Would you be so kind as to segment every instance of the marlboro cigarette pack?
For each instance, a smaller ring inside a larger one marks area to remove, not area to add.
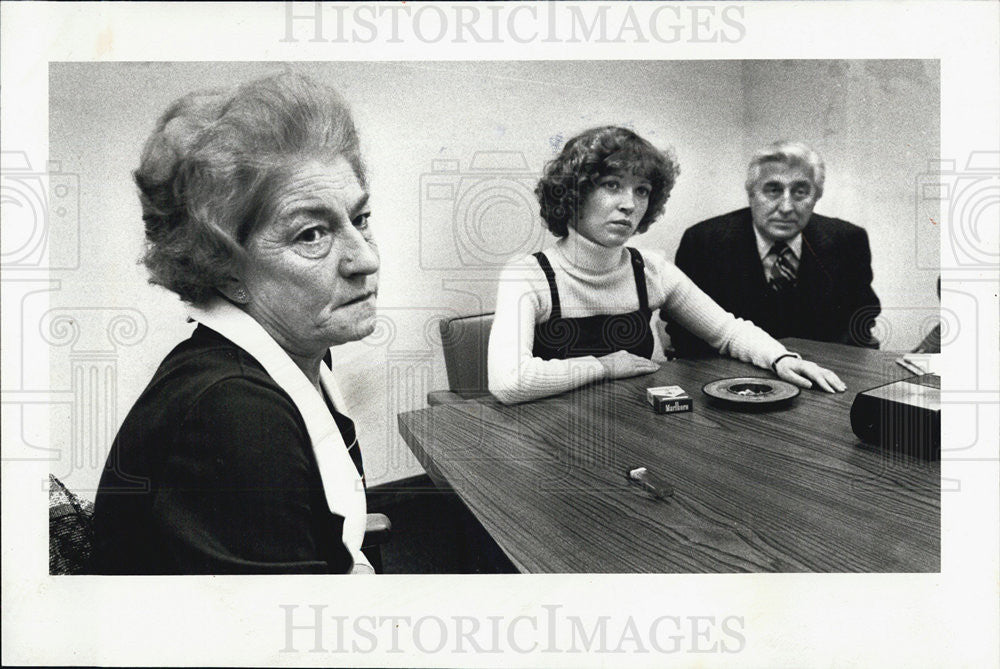
[[[679,385],[647,388],[647,401],[653,408],[655,412],[659,414],[689,412],[693,410],[693,400]]]

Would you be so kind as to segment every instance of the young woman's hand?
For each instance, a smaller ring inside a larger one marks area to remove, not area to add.
[[[605,370],[605,378],[624,378],[647,374],[657,371],[661,366],[646,358],[632,354],[626,351],[618,351],[611,354],[605,355],[598,358]]]
[[[846,391],[846,386],[835,373],[812,362],[789,356],[780,359],[775,366],[775,370],[780,378],[803,388],[811,388],[815,386],[829,393]]]

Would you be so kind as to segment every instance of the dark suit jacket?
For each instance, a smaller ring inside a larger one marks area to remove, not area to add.
[[[343,518],[329,511],[307,428],[291,398],[270,377],[256,359],[219,334],[200,324],[191,336],[167,356],[125,420],[113,443],[96,497],[94,517],[95,540],[92,573],[109,574],[340,573],[350,570],[353,560],[341,540]],[[359,448],[350,451],[361,472]]]
[[[864,229],[843,220],[813,214],[803,232],[803,241],[797,289],[779,298],[769,289],[757,249],[750,209],[746,208],[698,223],[684,232],[675,260],[676,265],[721,306],[739,317],[750,320],[776,338],[795,337],[873,347],[879,346],[871,334],[875,318],[880,312],[880,303],[872,288],[871,256],[867,234]],[[707,346],[664,314],[674,349],[682,356],[708,353]]]

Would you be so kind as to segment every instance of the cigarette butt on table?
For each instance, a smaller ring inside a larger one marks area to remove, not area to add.
[[[648,402],[658,414],[689,412],[693,410],[693,401],[680,386],[673,386],[647,387],[646,397]]]
[[[896,363],[903,367],[912,373],[920,375],[925,374],[926,370],[920,368],[914,361],[908,360],[904,357],[899,357],[901,358],[896,359]]]
[[[674,491],[673,487],[652,473],[645,467],[638,467],[634,468],[629,468],[626,472],[629,481],[640,486],[658,498],[663,499],[673,495]]]

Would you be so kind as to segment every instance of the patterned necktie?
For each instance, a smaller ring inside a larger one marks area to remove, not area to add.
[[[799,261],[788,245],[783,242],[776,242],[770,252],[775,258],[769,273],[768,282],[772,290],[780,292],[793,288],[796,284]]]

